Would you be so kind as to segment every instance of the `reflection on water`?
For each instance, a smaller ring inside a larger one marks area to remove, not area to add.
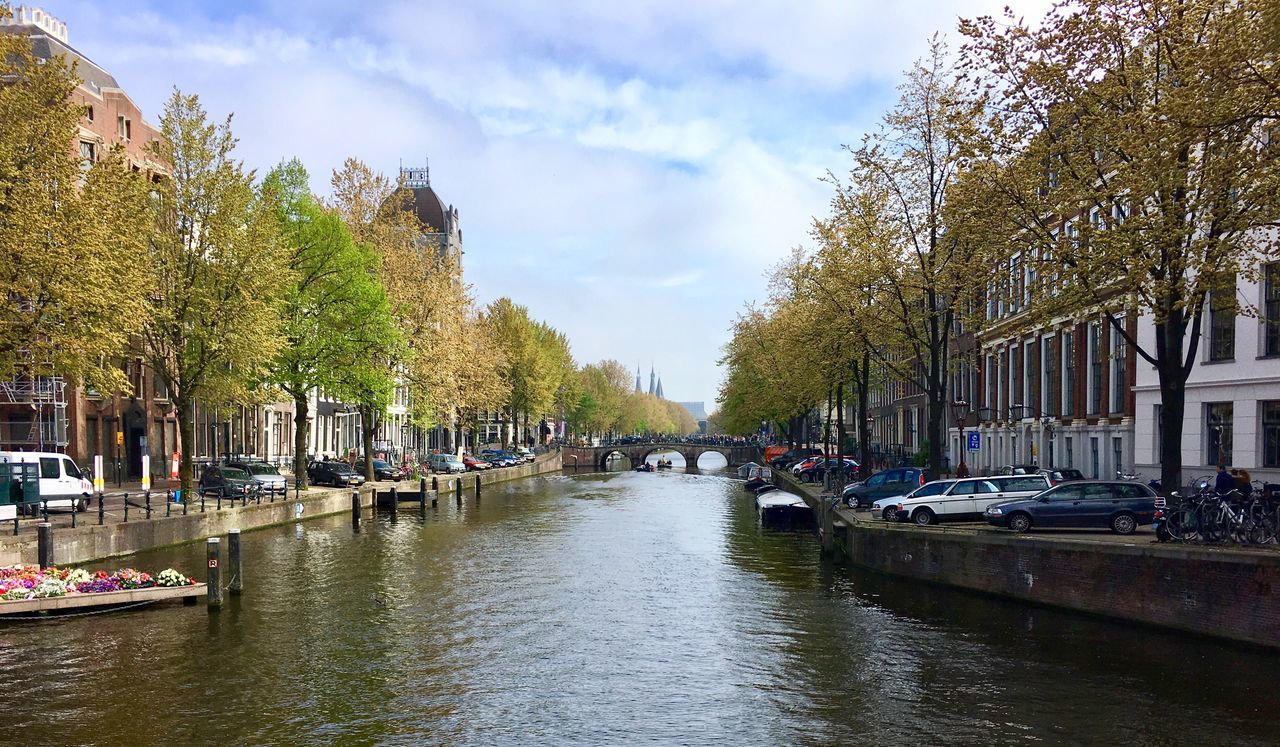
[[[1265,743],[1275,739],[1277,656],[1264,652],[932,587],[821,563],[811,535],[760,531],[749,494],[704,466],[704,474],[620,472],[534,479],[487,488],[483,504],[380,516],[355,535],[343,517],[245,534],[246,593],[218,614],[177,606],[0,628],[0,664],[7,691],[21,696],[7,714],[10,739],[20,743],[443,744],[543,744],[1120,743]],[[197,544],[130,559],[142,568],[201,568],[204,548]]]

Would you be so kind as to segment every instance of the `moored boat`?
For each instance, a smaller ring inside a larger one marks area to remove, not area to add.
[[[761,493],[756,498],[757,511],[761,524],[767,526],[789,528],[811,525],[813,521],[813,512],[803,499],[793,494],[778,490]]]

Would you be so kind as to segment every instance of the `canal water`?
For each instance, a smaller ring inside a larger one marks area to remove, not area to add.
[[[453,745],[756,744],[1273,744],[1280,726],[1280,658],[1276,654],[873,575],[820,561],[814,537],[758,529],[751,498],[723,471],[686,474],[678,469],[654,474],[626,472],[536,478],[487,488],[479,508],[469,494],[461,511],[449,499],[423,516],[406,503],[395,522],[382,513],[354,534],[348,518],[328,518],[245,534],[246,592],[215,615],[179,605],[0,627],[0,678],[8,695],[0,741],[15,744]],[[143,569],[202,569],[203,544],[138,555],[126,561]]]

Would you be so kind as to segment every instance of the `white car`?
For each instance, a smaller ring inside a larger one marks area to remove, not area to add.
[[[874,518],[880,518],[886,521],[894,521],[894,508],[907,497],[903,495],[896,495],[883,498],[873,502],[869,510]]]
[[[997,476],[934,481],[922,486],[893,505],[884,507],[882,511],[892,511],[891,516],[898,521],[911,521],[920,526],[927,526],[942,521],[982,521],[986,507],[999,502],[1029,498],[1049,489],[1051,485],[1045,476],[1037,475]]]

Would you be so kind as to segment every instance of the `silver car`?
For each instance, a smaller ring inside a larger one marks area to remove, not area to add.
[[[253,461],[238,461],[228,464],[228,466],[243,470],[249,474],[252,480],[258,484],[262,493],[284,495],[287,491],[287,479],[281,475],[276,467],[265,462]]]

